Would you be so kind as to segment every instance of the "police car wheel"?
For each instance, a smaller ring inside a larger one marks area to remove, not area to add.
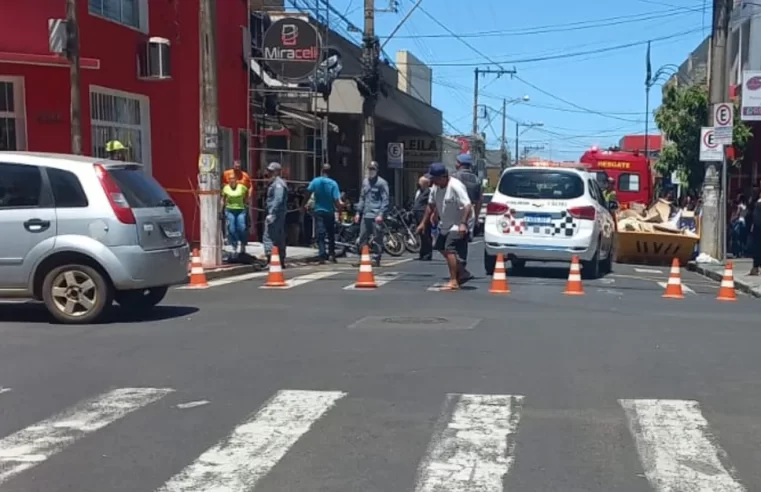
[[[601,276],[600,248],[598,244],[598,248],[594,256],[590,261],[582,262],[582,275],[585,279],[592,280],[600,278]]]
[[[602,263],[601,270],[602,274],[604,275],[612,273],[613,269],[614,250],[612,245],[606,258]]]

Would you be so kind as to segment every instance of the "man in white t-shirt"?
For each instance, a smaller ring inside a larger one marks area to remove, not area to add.
[[[455,178],[450,177],[445,166],[440,163],[434,163],[428,171],[433,185],[428,204],[423,220],[418,227],[418,233],[422,232],[430,221],[431,215],[435,212],[438,218],[439,233],[434,248],[445,256],[449,268],[450,282],[441,290],[458,290],[462,284],[473,278],[465,267],[468,242],[469,222],[472,212],[472,204],[464,184]]]

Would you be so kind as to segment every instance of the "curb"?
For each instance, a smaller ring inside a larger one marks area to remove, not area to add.
[[[701,265],[691,260],[687,265],[688,270],[695,272],[716,281],[721,282],[723,274]],[[735,288],[740,291],[756,298],[761,298],[761,287],[756,287],[742,280],[734,279]]]

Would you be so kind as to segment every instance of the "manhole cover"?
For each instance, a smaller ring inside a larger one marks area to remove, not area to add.
[[[381,322],[390,324],[419,325],[424,325],[445,324],[449,322],[449,320],[445,318],[437,317],[389,317],[381,319]]]

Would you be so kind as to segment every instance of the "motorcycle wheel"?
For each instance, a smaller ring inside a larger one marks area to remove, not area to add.
[[[396,257],[400,256],[404,253],[405,249],[405,239],[400,233],[396,232],[387,232],[384,236],[384,250],[388,255]]]
[[[418,253],[421,249],[421,239],[419,234],[414,233],[410,234],[402,234],[405,240],[405,244],[406,250],[412,253]]]

